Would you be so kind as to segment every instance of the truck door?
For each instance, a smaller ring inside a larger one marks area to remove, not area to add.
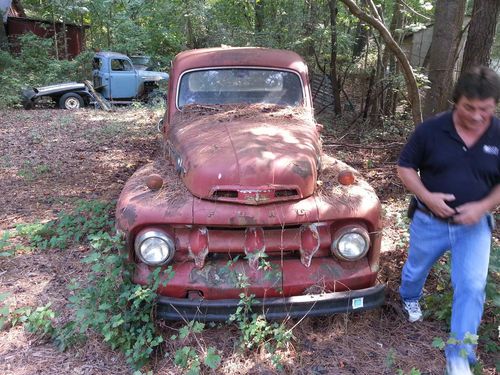
[[[93,71],[92,76],[93,74],[93,85],[95,90],[101,94],[106,98],[109,98],[109,73],[106,73],[103,67],[103,59],[97,56],[93,58],[92,67]]]
[[[137,74],[130,61],[125,59],[116,58],[112,58],[110,62],[110,71],[109,82],[110,91],[109,95],[110,99],[120,99],[133,98],[137,96]]]

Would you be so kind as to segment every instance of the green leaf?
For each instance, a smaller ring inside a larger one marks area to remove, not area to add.
[[[479,336],[475,334],[472,334],[468,332],[466,332],[463,342],[464,344],[468,344],[477,345],[478,343]]]
[[[200,322],[194,322],[193,327],[193,332],[196,333],[201,333],[203,330],[205,326],[205,324]]]
[[[445,348],[445,343],[443,339],[439,337],[435,337],[432,342],[432,347],[442,350]]]
[[[102,255],[96,252],[94,252],[89,255],[90,256],[85,257],[82,261],[84,263],[91,263],[96,262],[100,257]]]
[[[9,307],[5,306],[1,307],[0,308],[0,316],[7,316],[9,313]]]
[[[205,356],[204,360],[204,364],[212,369],[216,369],[220,364],[221,360],[220,356],[216,354],[216,349],[212,347],[209,347]]]
[[[189,327],[187,326],[183,326],[179,331],[179,337],[180,339],[184,339],[189,335],[190,331]]]

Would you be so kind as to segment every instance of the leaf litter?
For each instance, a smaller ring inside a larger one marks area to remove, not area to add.
[[[155,124],[162,114],[144,109],[129,109],[106,113],[83,109],[73,112],[58,110],[2,111],[0,126],[0,233],[13,230],[17,224],[49,221],[62,211],[70,211],[79,199],[116,200],[126,181],[136,169],[161,157],[159,136]],[[357,169],[374,187],[383,202],[385,227],[379,280],[387,284],[387,304],[380,309],[359,313],[343,314],[322,318],[305,318],[293,329],[295,339],[282,351],[284,374],[394,374],[401,368],[406,374],[415,367],[425,374],[442,374],[445,356],[431,345],[434,336],[446,337],[446,329],[441,322],[429,320],[416,325],[408,324],[400,309],[397,291],[402,264],[406,256],[405,244],[400,241],[407,231],[399,224],[405,209],[406,193],[396,177],[394,155],[389,157],[386,150],[351,149],[335,147],[332,153]],[[43,306],[50,302],[53,309],[61,312],[54,323],[70,320],[67,304],[71,293],[67,287],[72,280],[84,282],[87,270],[81,261],[91,250],[85,245],[76,245],[66,250],[22,251],[11,257],[0,257],[0,293],[9,292],[8,304],[11,310],[24,306]],[[0,373],[7,375],[36,374],[122,374],[131,372],[121,354],[111,350],[96,334],[83,343],[60,353],[50,342],[37,340],[19,325],[0,331]],[[202,335],[203,345],[216,347],[221,353],[222,363],[217,374],[278,374],[263,351],[242,354],[234,350],[239,333],[234,326],[206,328]],[[156,374],[177,374],[180,370],[174,366],[170,356],[153,358],[151,370]],[[157,325],[164,331],[166,353],[174,353],[180,344],[167,339],[182,323],[161,322]],[[485,367],[484,374],[495,374],[494,357],[480,349],[480,355]],[[290,328],[298,322],[291,321],[286,323]]]

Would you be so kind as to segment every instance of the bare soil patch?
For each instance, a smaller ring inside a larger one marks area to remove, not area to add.
[[[110,113],[84,109],[72,112],[60,110],[4,111],[0,113],[0,235],[21,223],[43,222],[54,218],[63,210],[70,211],[79,199],[115,200],[127,179],[136,169],[160,156],[159,136],[155,126],[162,113],[144,109],[128,109]],[[395,160],[399,149],[391,146],[377,148],[343,147],[327,137],[325,148],[356,168],[373,184],[384,205],[385,225],[380,279],[388,285],[387,304],[378,310],[353,314],[343,314],[325,318],[309,318],[287,322],[295,337],[284,351],[284,374],[394,374],[401,368],[406,374],[414,367],[423,374],[443,374],[445,356],[431,345],[434,336],[446,337],[446,328],[442,322],[427,320],[419,324],[409,325],[401,312],[397,292],[401,268],[405,258],[406,229],[403,221],[406,194],[395,174]],[[42,306],[50,302],[53,309],[61,311],[55,323],[62,323],[72,318],[66,306],[71,293],[67,287],[72,280],[84,281],[87,270],[81,261],[90,251],[84,244],[65,250],[22,250],[12,257],[0,257],[0,293],[10,293],[7,303],[12,310],[24,306]],[[8,375],[41,374],[122,374],[131,373],[122,354],[111,350],[97,334],[65,352],[60,352],[50,343],[25,331],[22,326],[8,327],[0,332],[0,373]],[[235,326],[222,325],[205,330],[199,339],[201,346],[215,346],[221,353],[222,363],[216,374],[277,374],[268,357],[262,351],[242,353],[236,349],[239,333]],[[156,374],[177,374],[182,372],[173,365],[172,356],[181,344],[168,340],[183,324],[159,322],[165,340],[164,351],[151,361],[151,370]],[[493,356],[480,347],[479,354],[485,365],[485,374],[495,374]],[[429,291],[436,287],[430,279]]]

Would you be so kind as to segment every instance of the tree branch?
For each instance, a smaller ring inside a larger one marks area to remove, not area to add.
[[[431,18],[419,13],[402,0],[399,0],[402,5],[404,6],[413,13],[418,16],[425,19],[426,21],[430,21],[432,20]]]
[[[355,4],[353,0],[339,0],[345,4],[353,15],[375,28],[380,34],[384,40],[387,46],[394,54],[402,67],[412,109],[412,117],[415,124],[416,125],[422,121],[421,103],[416,79],[413,73],[413,70],[406,56],[401,48],[394,39],[384,24],[376,18],[364,12]]]

